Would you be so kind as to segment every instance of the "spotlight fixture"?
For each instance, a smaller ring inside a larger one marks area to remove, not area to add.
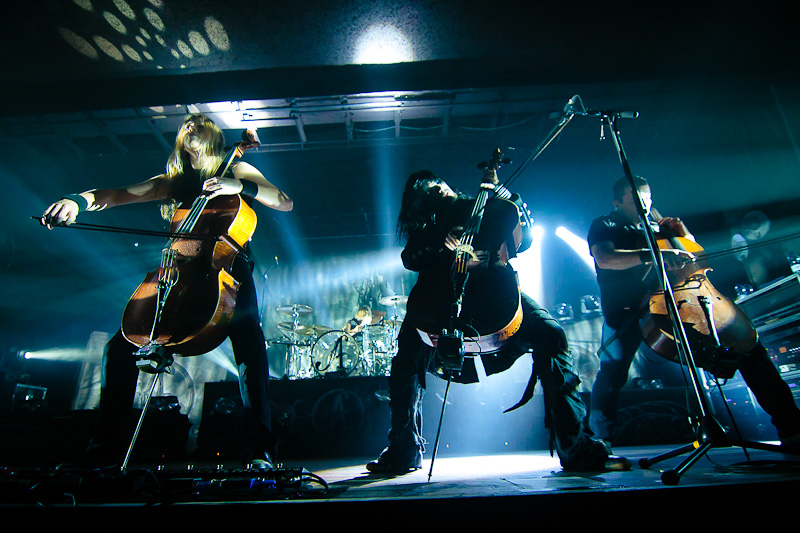
[[[601,308],[600,304],[599,297],[592,295],[585,295],[580,299],[581,305],[581,313],[583,318],[592,318],[601,314]]]
[[[792,272],[795,273],[800,272],[800,255],[793,252],[787,254],[787,260]]]
[[[744,297],[754,292],[753,286],[746,284],[737,284],[733,287],[737,296],[737,299]]]
[[[571,322],[574,318],[574,311],[572,306],[566,303],[561,302],[557,305],[554,311],[555,317],[558,321],[564,323]]]

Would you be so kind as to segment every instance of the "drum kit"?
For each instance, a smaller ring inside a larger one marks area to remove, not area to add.
[[[285,376],[291,379],[306,379],[324,377],[385,376],[389,374],[392,358],[397,354],[397,338],[402,322],[400,309],[407,301],[407,296],[395,295],[381,298],[378,303],[389,308],[389,312],[372,310],[366,317],[362,317],[358,327],[347,332],[320,325],[303,325],[300,320],[314,312],[310,306],[299,304],[280,305],[275,311],[292,318],[277,324],[279,337],[268,341],[269,346],[282,346],[286,348]]]

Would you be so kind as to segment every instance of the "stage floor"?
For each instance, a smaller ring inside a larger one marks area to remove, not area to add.
[[[647,519],[650,525],[682,525],[688,520],[711,519],[715,525],[741,525],[741,516],[761,516],[768,508],[771,514],[794,513],[795,490],[800,480],[800,457],[749,449],[749,459],[740,448],[717,448],[710,451],[682,475],[677,485],[669,486],[661,480],[662,472],[678,465],[686,456],[675,457],[644,469],[638,463],[641,458],[651,458],[675,447],[617,448],[615,453],[627,456],[634,464],[632,471],[566,473],[547,451],[453,458],[442,452],[437,459],[429,482],[430,459],[425,459],[422,470],[399,476],[370,475],[364,467],[369,458],[292,461],[277,472],[294,472],[295,480],[279,490],[269,484],[269,475],[257,476],[230,465],[187,464],[156,465],[132,464],[125,476],[108,472],[101,483],[95,475],[79,471],[38,473],[39,479],[32,483],[31,471],[18,471],[13,485],[6,470],[1,509],[7,515],[56,524],[79,519],[120,526],[133,518],[158,520],[157,524],[205,525],[212,515],[231,512],[235,517],[266,521],[272,517],[295,521],[300,525],[340,523],[345,520],[378,525],[420,519],[422,523],[461,522],[491,517],[495,524],[521,524],[520,520],[552,518],[578,524],[610,520]]]

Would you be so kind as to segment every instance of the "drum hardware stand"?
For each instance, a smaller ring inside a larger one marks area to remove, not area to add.
[[[377,349],[375,343],[372,339],[373,334],[369,331],[368,327],[363,327],[360,332],[361,336],[361,354],[358,356],[356,364],[351,371],[355,371],[358,365],[362,364],[367,375],[371,376],[375,374],[375,364]],[[358,345],[358,343],[354,336],[354,340]]]
[[[140,348],[135,354],[138,358],[135,364],[140,371],[146,373],[153,374],[154,378],[150,388],[145,398],[145,402],[136,427],[130,444],[120,470],[121,473],[125,473],[135,444],[138,437],[153,394],[162,374],[169,372],[174,359],[172,355],[166,352],[163,346],[159,345],[147,345]]]
[[[710,412],[710,403],[701,385],[698,368],[695,362],[667,273],[665,264],[659,250],[653,230],[648,222],[643,203],[631,172],[617,125],[617,118],[635,118],[639,113],[626,111],[592,111],[585,108],[579,96],[575,95],[568,104],[565,112],[575,114],[601,117],[601,141],[605,127],[609,127],[625,175],[629,182],[637,210],[643,227],[654,268],[662,290],[672,323],[674,338],[680,359],[688,369],[700,414],[695,418],[696,430],[696,440],[679,448],[652,458],[640,459],[639,464],[643,469],[661,461],[687,453],[691,454],[674,469],[663,472],[661,478],[664,484],[673,486],[678,484],[683,473],[713,448],[742,447],[746,451],[746,447],[782,453],[780,446],[729,438],[726,431]],[[709,321],[713,342],[719,342],[713,323]],[[711,312],[710,306],[703,306],[708,318]],[[573,107],[575,103],[580,104],[580,111]]]
[[[302,356],[298,353],[297,346],[297,335],[296,331],[299,323],[299,314],[295,309],[292,313],[292,328],[290,340],[291,340],[289,358],[290,362],[288,366],[290,375],[296,375],[301,378],[305,376],[300,376],[300,362],[297,360]]]

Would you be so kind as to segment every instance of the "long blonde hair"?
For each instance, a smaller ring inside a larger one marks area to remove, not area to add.
[[[183,123],[196,122],[211,131],[211,140],[202,145],[201,154],[202,167],[197,170],[203,180],[213,177],[215,172],[224,159],[225,144],[223,132],[211,119],[200,113],[186,115]],[[190,164],[189,156],[184,147],[185,130],[182,126],[177,133],[175,143],[166,165],[166,174],[169,179],[174,179],[183,174],[186,166]],[[162,217],[169,222],[177,209],[177,201],[169,200],[161,206]]]

